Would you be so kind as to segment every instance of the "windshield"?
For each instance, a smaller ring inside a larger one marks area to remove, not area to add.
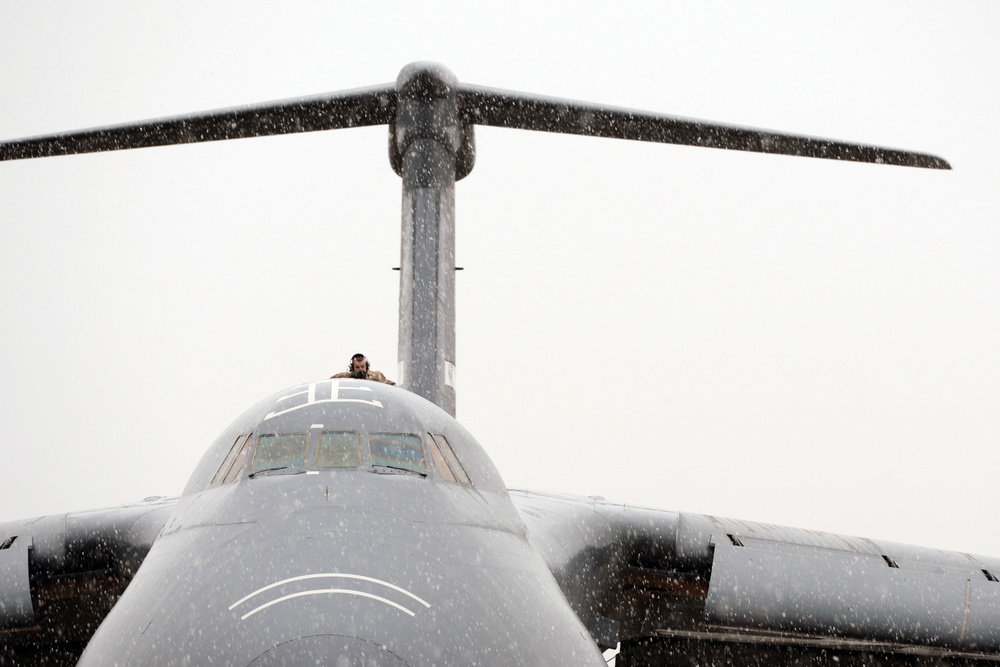
[[[355,431],[321,431],[317,430],[304,433],[262,433],[257,440],[249,472],[250,476],[270,471],[301,472],[308,470],[342,468],[359,468],[362,462],[359,433]],[[367,436],[371,467],[413,472],[426,475],[427,468],[422,437],[408,433],[372,433]]]
[[[350,431],[342,432],[325,432],[321,433],[314,465],[319,468],[355,468],[360,466],[360,459],[357,433]]]
[[[259,439],[251,468],[250,475],[261,471],[293,467],[304,467],[309,438],[309,433],[296,433],[292,434],[262,434]]]
[[[422,443],[420,436],[412,434],[392,433],[371,433],[369,437],[372,465],[405,470],[426,474],[427,470]]]

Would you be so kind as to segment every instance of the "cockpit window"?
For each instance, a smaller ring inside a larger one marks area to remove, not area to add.
[[[233,482],[239,477],[248,456],[253,439],[252,434],[247,434],[237,456],[226,475],[223,481],[225,485]]]
[[[233,463],[241,449],[241,446],[247,437],[246,435],[240,435],[235,440],[222,464],[213,478],[211,483],[216,484],[220,483],[225,479],[233,464]]]
[[[463,484],[471,484],[471,481],[446,438],[440,434],[429,434],[432,447],[432,454],[437,464],[437,455],[443,456],[446,462],[453,479],[448,481],[457,481]],[[441,474],[447,479],[449,475]]]
[[[233,481],[244,469],[244,464],[254,443],[249,473],[252,478],[259,473],[299,473],[319,469],[355,469],[362,466],[361,445],[365,434],[354,431],[328,431],[315,424],[313,429],[306,433],[265,433],[258,436],[250,435],[240,437],[233,445],[213,482],[217,483],[223,476],[225,482]],[[369,433],[367,437],[370,453],[370,464],[375,469],[403,470],[427,476],[428,470],[423,440],[419,435],[407,433]],[[448,463],[447,456],[455,457],[450,448],[444,453],[435,446],[432,451],[435,466],[447,480],[461,482],[464,474],[450,474],[455,466]]]
[[[405,470],[426,474],[427,468],[421,439],[419,435],[398,433],[370,433],[369,440],[372,465]]]
[[[340,432],[328,432],[324,431],[320,435],[315,462],[315,466],[319,468],[355,468],[360,466],[360,457],[357,433],[352,431]]]
[[[238,476],[241,471],[247,455],[251,441],[252,434],[241,434],[235,440],[223,462],[213,478],[211,484],[227,484],[233,482]]]
[[[443,456],[432,435],[428,433],[428,443],[431,455],[432,462],[442,479],[449,482],[456,482],[457,480],[454,474],[451,470]]]
[[[262,434],[259,439],[252,463],[251,474],[266,470],[279,469],[291,467],[304,467],[309,439],[309,433],[293,433],[291,434]]]

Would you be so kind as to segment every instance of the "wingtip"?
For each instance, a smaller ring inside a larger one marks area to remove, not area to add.
[[[924,168],[939,170],[952,170],[951,164],[946,160],[936,155],[926,154],[915,154],[918,159],[914,162],[913,166]]]

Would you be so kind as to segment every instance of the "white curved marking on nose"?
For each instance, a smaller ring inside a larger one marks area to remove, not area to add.
[[[231,610],[253,597],[261,593],[284,584],[302,580],[321,578],[346,578],[360,580],[378,584],[402,593],[408,596],[428,608],[431,606],[428,602],[408,591],[391,583],[378,579],[365,576],[343,573],[319,573],[315,574],[302,575],[278,581],[258,589],[254,591],[232,604],[228,609]]]
[[[249,617],[264,609],[278,603],[295,598],[309,595],[332,594],[344,594],[364,597],[384,603],[400,610],[410,615],[411,617],[415,615],[414,612],[394,602],[382,597],[360,591],[345,589],[316,589],[314,590],[304,591],[291,594],[281,597],[266,603],[254,609],[241,617],[241,620],[245,620]]]

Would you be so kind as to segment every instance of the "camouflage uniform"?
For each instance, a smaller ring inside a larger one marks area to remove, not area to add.
[[[367,380],[379,382],[391,385],[395,385],[396,383],[386,378],[386,377],[382,372],[375,370],[369,370],[367,373]],[[333,375],[330,379],[352,378],[352,373],[348,371],[344,371]]]

